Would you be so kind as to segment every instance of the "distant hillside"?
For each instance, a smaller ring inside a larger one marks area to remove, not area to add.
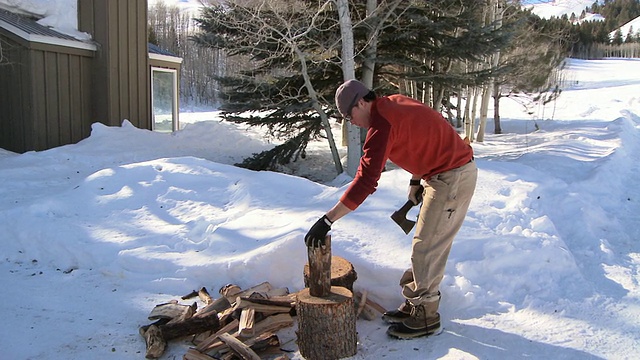
[[[625,40],[630,31],[631,29],[633,35],[637,37],[640,36],[640,16],[623,25],[619,28],[623,37]],[[609,34],[609,38],[613,39],[617,30],[617,29],[613,31]]]
[[[526,5],[525,8],[531,8],[533,13],[544,19],[548,19],[552,17],[560,18],[564,15],[571,17],[572,12],[577,17],[579,17],[585,9],[593,5],[595,2],[602,3],[602,1],[588,0],[557,0],[553,1],[543,2],[530,5]],[[592,16],[598,14],[587,14]]]

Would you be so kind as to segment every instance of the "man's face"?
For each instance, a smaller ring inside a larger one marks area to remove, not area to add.
[[[353,124],[359,127],[365,128],[369,128],[370,124],[369,118],[369,114],[367,110],[367,104],[364,100],[360,99],[356,103],[351,110],[350,114],[348,114],[345,118]]]

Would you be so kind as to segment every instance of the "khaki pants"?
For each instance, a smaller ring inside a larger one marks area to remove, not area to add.
[[[412,245],[411,268],[405,271],[400,281],[403,296],[415,305],[439,301],[439,285],[443,278],[446,264],[454,238],[461,227],[464,220],[475,189],[477,177],[477,167],[473,161],[463,166],[434,176],[426,183],[423,195],[423,202],[416,225],[416,230]]]

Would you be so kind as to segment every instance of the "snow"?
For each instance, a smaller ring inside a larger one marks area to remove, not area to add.
[[[271,145],[256,131],[218,121],[216,112],[182,112],[183,130],[170,134],[137,129],[125,120],[121,128],[94,124],[90,137],[74,145],[23,154],[0,151],[0,254],[0,276],[5,301],[0,331],[5,359],[141,359],[146,345],[136,329],[151,322],[146,318],[154,305],[175,299],[203,286],[215,295],[220,287],[231,282],[245,288],[267,281],[295,292],[303,287],[302,269],[307,260],[303,237],[314,221],[335,203],[351,179],[335,175],[326,143],[312,143],[307,157],[290,166],[289,174],[249,171],[231,165]],[[631,359],[640,356],[640,244],[639,191],[640,123],[640,60],[610,59],[598,61],[569,60],[565,73],[567,82],[558,101],[527,112],[513,99],[502,99],[503,135],[487,134],[485,142],[473,144],[479,169],[479,183],[466,220],[453,246],[441,289],[444,332],[437,337],[403,342],[387,338],[382,320],[358,320],[358,353],[352,359],[386,359],[591,358]],[[332,232],[334,254],[352,261],[358,274],[355,290],[367,290],[370,297],[390,309],[402,302],[397,281],[409,262],[411,241],[388,216],[405,201],[408,174],[399,168],[383,173],[378,190],[356,211],[334,224]],[[295,348],[295,327],[279,332],[293,359],[302,359]],[[172,341],[163,359],[180,358],[189,347],[187,341]],[[314,168],[318,183],[298,176]]]
[[[594,4],[595,0],[556,0],[552,1],[545,1],[529,2],[532,3],[524,6],[528,8],[532,8],[533,13],[542,18],[561,17],[564,15],[570,17],[572,13],[577,17],[581,16],[582,11]]]
[[[623,25],[619,28],[621,32],[623,40],[623,41],[626,40],[627,36],[631,30],[633,35],[637,35],[640,34],[640,17],[638,17]],[[612,40],[614,38],[617,31],[617,29],[609,34],[609,36]]]
[[[3,9],[35,17],[40,25],[50,27],[59,32],[65,34],[72,36],[80,40],[88,40],[92,37],[86,33],[78,31],[77,20],[77,0],[0,0],[0,9]]]
[[[0,281],[5,302],[0,333],[3,359],[142,359],[146,348],[137,328],[151,322],[146,318],[153,305],[175,299],[205,285],[214,295],[221,286],[232,282],[244,288],[266,281],[295,292],[303,287],[302,271],[307,258],[303,237],[313,222],[335,203],[351,179],[335,175],[326,142],[311,143],[306,157],[282,170],[286,173],[252,172],[231,165],[274,144],[259,131],[221,122],[216,111],[182,110],[182,130],[169,134],[137,129],[125,120],[120,128],[93,124],[91,136],[79,143],[40,152],[17,154],[0,149]],[[473,144],[479,169],[479,183],[466,220],[453,246],[442,285],[443,299],[440,310],[445,331],[437,337],[408,341],[389,340],[382,320],[358,320],[358,353],[352,359],[493,359],[497,358],[634,359],[640,357],[640,217],[639,162],[640,154],[640,62],[636,59],[609,59],[597,61],[568,60],[562,94],[555,103],[525,109],[515,98],[501,100],[503,135],[493,135],[490,121],[485,142]],[[358,210],[337,222],[332,229],[334,254],[352,261],[359,276],[355,286],[389,309],[402,302],[397,281],[409,262],[411,240],[388,217],[405,201],[408,173],[392,167],[382,175],[379,188]],[[66,27],[73,21],[58,17],[65,1],[0,0],[0,6],[36,13],[55,27]],[[293,359],[302,359],[295,348],[295,327],[278,333]],[[180,359],[190,344],[186,341],[172,341],[163,359]]]

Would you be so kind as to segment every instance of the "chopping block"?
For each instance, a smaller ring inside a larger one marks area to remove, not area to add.
[[[357,277],[352,265],[342,258],[333,257],[336,261],[336,267],[332,266],[331,245],[331,238],[328,234],[325,240],[325,245],[315,248],[308,248],[309,263],[304,268],[306,288],[297,293],[296,312],[298,319],[297,342],[301,355],[308,360],[331,360],[354,356],[357,350],[356,313],[352,289],[353,283]],[[336,279],[343,278],[354,279],[343,284],[350,286],[332,286],[332,270],[335,270]]]

